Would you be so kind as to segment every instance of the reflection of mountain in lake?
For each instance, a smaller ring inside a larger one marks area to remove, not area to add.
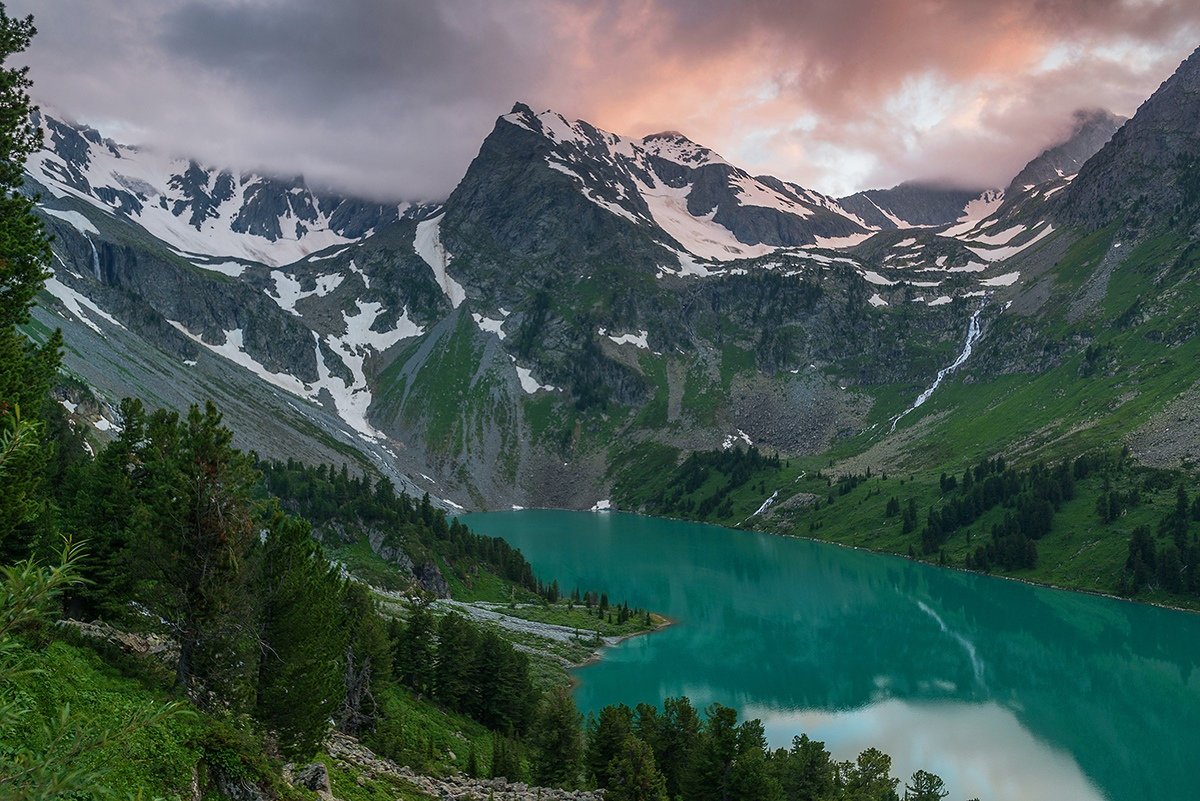
[[[472,526],[518,544],[543,576],[555,576],[564,587],[605,588],[613,598],[660,610],[681,622],[662,633],[629,641],[579,673],[578,702],[585,711],[615,702],[659,701],[666,696],[688,694],[699,706],[718,700],[763,718],[776,744],[806,728],[790,722],[823,720],[812,732],[849,748],[856,732],[892,752],[900,767],[915,740],[931,744],[918,763],[949,777],[968,755],[980,765],[974,775],[998,775],[1016,764],[1031,763],[1011,788],[1016,797],[1032,798],[1032,760],[1012,761],[1024,749],[1043,750],[1042,768],[1072,762],[1112,801],[1142,798],[1147,775],[1165,797],[1186,797],[1195,784],[1188,766],[1200,746],[1200,681],[1192,668],[1200,662],[1200,617],[1090,596],[1060,592],[819,544],[633,516],[551,512],[469,516]],[[955,785],[955,793],[1000,799],[1008,792],[990,782],[978,788]],[[933,746],[958,741],[953,752]]]

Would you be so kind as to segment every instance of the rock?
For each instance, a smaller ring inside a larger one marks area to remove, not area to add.
[[[323,795],[331,794],[332,790],[327,769],[323,763],[316,762],[299,769],[294,775],[294,784],[319,793]]]
[[[450,598],[450,592],[448,583],[435,563],[429,562],[420,566],[414,571],[416,579],[422,588],[440,598]]]

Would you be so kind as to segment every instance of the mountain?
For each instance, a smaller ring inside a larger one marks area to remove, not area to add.
[[[1012,180],[1006,190],[1007,195],[1012,196],[1047,182],[1074,175],[1079,172],[1080,168],[1107,143],[1127,119],[1103,109],[1077,110],[1073,115],[1071,131],[1067,138],[1044,151],[1028,163]]]
[[[1055,178],[1014,196],[908,183],[839,200],[770,176],[754,176],[675,131],[630,138],[519,104],[497,121],[458,185],[441,203],[384,203],[316,190],[302,181],[207,166],[118,144],[91,129],[43,116],[47,150],[29,162],[28,186],[56,237],[56,271],[37,316],[39,331],[64,326],[76,389],[62,398],[102,429],[113,424],[112,403],[126,393],[171,407],[215,396],[246,447],[280,459],[304,455],[386,473],[411,492],[429,491],[445,508],[591,507],[644,469],[669,467],[693,451],[747,445],[798,456],[838,451],[892,466],[929,460],[930,441],[904,432],[942,397],[946,375],[980,384],[977,402],[992,397],[994,376],[1039,376],[1068,362],[1095,337],[1080,333],[1067,345],[1049,311],[1095,314],[1094,293],[1049,279],[1072,263],[1082,235],[1063,199],[1073,163],[1100,138],[1105,115],[1080,116],[1075,138],[1032,161],[1022,175],[1053,167]]]
[[[976,219],[986,216],[986,210],[996,206],[996,193],[982,189],[959,189],[918,182],[907,182],[888,189],[866,190],[838,199],[840,207],[854,214],[868,224],[882,230],[944,225],[960,221],[969,217]]]
[[[1121,220],[1131,229],[1146,229],[1165,218],[1177,225],[1193,225],[1200,206],[1200,127],[1200,52],[1199,48],[1139,108],[1136,113],[1082,169],[1063,199],[1063,215],[1077,224],[1093,229]]]
[[[753,177],[711,151],[672,131],[635,139],[610,134],[582,121],[569,121],[550,110],[537,115],[521,103],[500,118],[461,183],[446,201],[448,242],[456,237],[482,241],[524,257],[538,258],[564,244],[557,234],[562,231],[581,243],[604,241],[609,248],[614,238],[640,250],[638,258],[651,270],[687,271],[695,261],[720,262],[763,255],[781,247],[812,245],[869,233],[862,221],[846,213],[833,199],[771,177]],[[556,218],[531,231],[526,223],[545,214]]]
[[[417,218],[430,211],[430,207],[412,203],[382,204],[316,191],[307,186],[302,177],[278,178],[203,166],[190,159],[173,158],[114,142],[90,127],[68,123],[37,111],[34,120],[42,126],[45,148],[26,165],[31,179],[45,186],[54,196],[75,196],[106,211],[131,220],[184,255],[199,257],[232,257],[278,266],[324,248],[354,241],[399,218]]]

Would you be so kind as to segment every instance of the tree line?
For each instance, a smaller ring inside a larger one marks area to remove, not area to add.
[[[318,528],[332,522],[350,523],[362,528],[375,528],[386,532],[388,540],[400,543],[408,555],[414,559],[440,557],[449,564],[480,566],[497,576],[545,597],[550,589],[538,581],[531,566],[520,551],[501,538],[480,535],[433,506],[427,493],[419,500],[396,490],[388,478],[351,474],[345,463],[338,469],[331,465],[310,466],[293,459],[285,461],[265,460],[256,462],[268,494],[277,498],[291,512],[311,521]]]
[[[761,720],[738,721],[736,710],[714,703],[701,714],[686,697],[667,698],[660,707],[648,704],[607,706],[584,722],[565,691],[559,690],[544,697],[531,737],[539,749],[529,765],[534,783],[567,788],[602,787],[609,801],[665,801],[684,798],[696,801],[899,801],[900,780],[891,776],[891,758],[871,747],[852,761],[836,761],[822,743],[801,735],[794,738],[790,748],[769,748]],[[921,769],[903,786],[907,801],[939,801],[948,794],[940,777]]]
[[[674,470],[670,480],[656,496],[648,501],[649,508],[660,514],[675,515],[699,520],[728,518],[732,513],[731,493],[743,486],[753,477],[765,471],[778,471],[782,464],[778,455],[765,456],[755,445],[746,448],[734,447],[693,452]],[[722,479],[713,491],[700,498],[693,497],[716,474]]]

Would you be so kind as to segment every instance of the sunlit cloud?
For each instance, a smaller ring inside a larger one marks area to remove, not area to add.
[[[769,173],[833,195],[918,178],[975,187],[1003,185],[1029,158],[1064,135],[1077,108],[1103,107],[1128,116],[1200,41],[1200,4],[1187,0],[871,0],[724,3],[720,0],[448,0],[441,2],[358,0],[334,4],[312,0],[124,0],[15,0],[9,10],[35,13],[41,31],[28,58],[40,100],[116,136],[233,166],[258,167],[381,197],[439,199],[451,191],[497,118],[519,99],[629,136],[676,129],[756,173]]]

